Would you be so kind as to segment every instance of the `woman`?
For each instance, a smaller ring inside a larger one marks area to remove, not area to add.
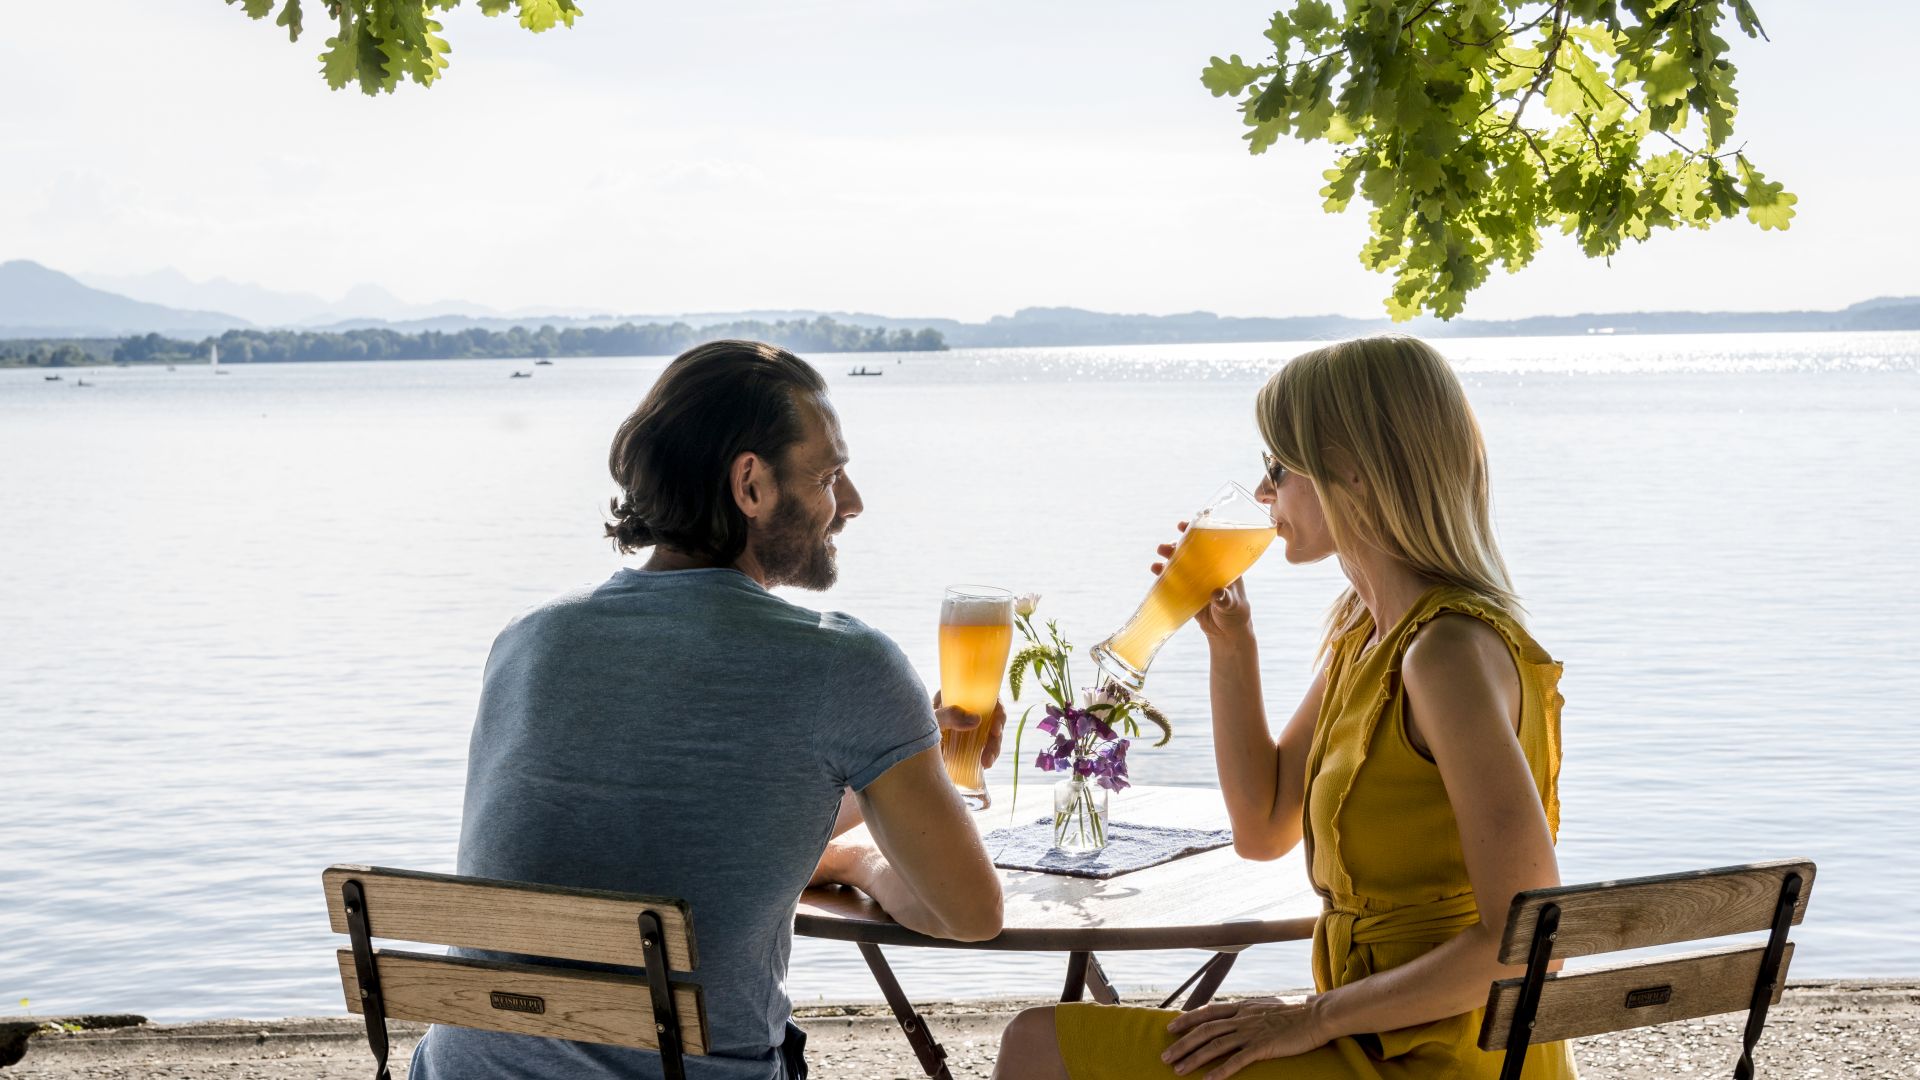
[[[1026,1010],[1006,1030],[994,1076],[1000,1080],[1102,1080],[1109,1077],[1384,1078],[1495,1077],[1502,1057],[1476,1049],[1481,1010],[1493,979],[1521,974],[1495,958],[1511,898],[1519,891],[1559,884],[1553,847],[1558,824],[1560,667],[1527,633],[1492,532],[1484,445],[1460,384],[1435,349],[1410,337],[1378,337],[1341,343],[1298,357],[1273,376],[1258,395],[1257,418],[1266,447],[1267,474],[1258,488],[1291,564],[1337,557],[1350,584],[1329,615],[1318,674],[1276,741],[1269,733],[1247,597],[1239,581],[1218,593],[1197,620],[1209,643],[1216,760],[1239,854],[1253,859],[1278,859],[1304,840],[1312,881],[1327,903],[1312,942],[1316,994],[1301,1005],[1268,1000],[1212,1005],[1189,1012],[1076,1004]],[[1565,1043],[1533,1048],[1524,1075],[1531,1080],[1575,1076]]]

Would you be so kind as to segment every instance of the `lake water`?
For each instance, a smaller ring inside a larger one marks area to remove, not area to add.
[[[318,873],[339,860],[450,870],[458,829],[465,748],[488,644],[509,617],[557,591],[604,578],[620,564],[600,535],[610,434],[665,363],[665,358],[343,364],[87,371],[88,387],[0,370],[0,1003],[37,1012],[134,1011],[165,1020],[341,1011]],[[1920,532],[1920,334],[1447,340],[1490,442],[1499,531],[1538,636],[1567,665],[1561,874],[1575,882],[1801,854],[1821,864],[1795,977],[1920,976],[1920,671],[1913,545]],[[940,589],[964,581],[1037,591],[1083,647],[1117,626],[1144,590],[1152,547],[1223,480],[1258,475],[1252,391],[1298,344],[972,351],[817,359],[833,384],[868,511],[843,534],[841,585],[798,602],[853,611],[897,638],[931,684]],[[1337,569],[1266,559],[1249,576],[1273,714],[1285,717],[1302,689]],[[1149,688],[1179,728],[1172,745],[1135,754],[1139,783],[1212,783],[1203,644],[1189,628],[1158,659]],[[900,952],[895,963],[909,991],[922,998],[1051,992],[1061,976],[1058,956]],[[798,941],[790,985],[796,1001],[876,996],[852,945]],[[1258,947],[1243,956],[1229,991],[1308,985],[1305,945]],[[1198,954],[1114,954],[1107,965],[1120,987],[1172,987]],[[883,367],[884,378],[845,378],[854,362]]]

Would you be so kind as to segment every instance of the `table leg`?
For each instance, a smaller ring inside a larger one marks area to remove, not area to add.
[[[1093,998],[1097,1003],[1108,1005],[1120,1004],[1120,998],[1104,971],[1096,956],[1088,954],[1087,987]]]
[[[872,944],[860,943],[859,948],[916,1055],[925,1074],[933,1080],[953,1080],[945,1062],[946,1052],[930,1033],[906,996],[878,947]]]
[[[1169,1008],[1189,986],[1194,986],[1193,992],[1182,1006],[1183,1010],[1191,1010],[1207,1003],[1221,984],[1236,960],[1239,949],[1229,952],[1218,953],[1203,965],[1160,1004],[1161,1009]]]
[[[1238,952],[1224,952],[1218,954],[1205,965],[1198,984],[1182,1007],[1186,1010],[1197,1008],[1209,1002],[1237,960]]]
[[[1064,1003],[1078,1002],[1082,1000],[1086,986],[1088,969],[1091,959],[1091,953],[1075,951],[1070,953],[1067,974],[1060,1000]]]

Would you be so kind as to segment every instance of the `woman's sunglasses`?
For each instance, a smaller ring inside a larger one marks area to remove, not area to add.
[[[1287,469],[1272,452],[1263,452],[1263,458],[1265,469],[1265,474],[1269,484],[1277,488],[1283,481],[1287,473]]]

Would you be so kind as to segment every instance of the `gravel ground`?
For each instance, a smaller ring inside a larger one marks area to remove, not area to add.
[[[4,1070],[4,1080],[368,1080],[372,1062],[358,1018],[308,1018],[127,1027],[33,1036],[24,1060]],[[1757,1075],[1765,1080],[1784,1078],[1920,1078],[1920,983],[1855,981],[1794,984],[1773,1012],[1756,1055]],[[1738,1014],[1717,1019],[1682,1023],[1580,1040],[1576,1052],[1583,1080],[1653,1080],[1657,1078],[1731,1075],[1745,1016]],[[859,1006],[803,1008],[798,1019],[809,1032],[810,1071],[820,1080],[918,1080],[922,1075],[906,1042],[882,1006]],[[985,1080],[990,1072],[1000,1029],[1025,1002],[997,1001],[922,1005],[930,1027],[946,1048],[954,1080]],[[422,1029],[417,1025],[395,1023],[395,1080],[404,1080],[407,1056]]]

